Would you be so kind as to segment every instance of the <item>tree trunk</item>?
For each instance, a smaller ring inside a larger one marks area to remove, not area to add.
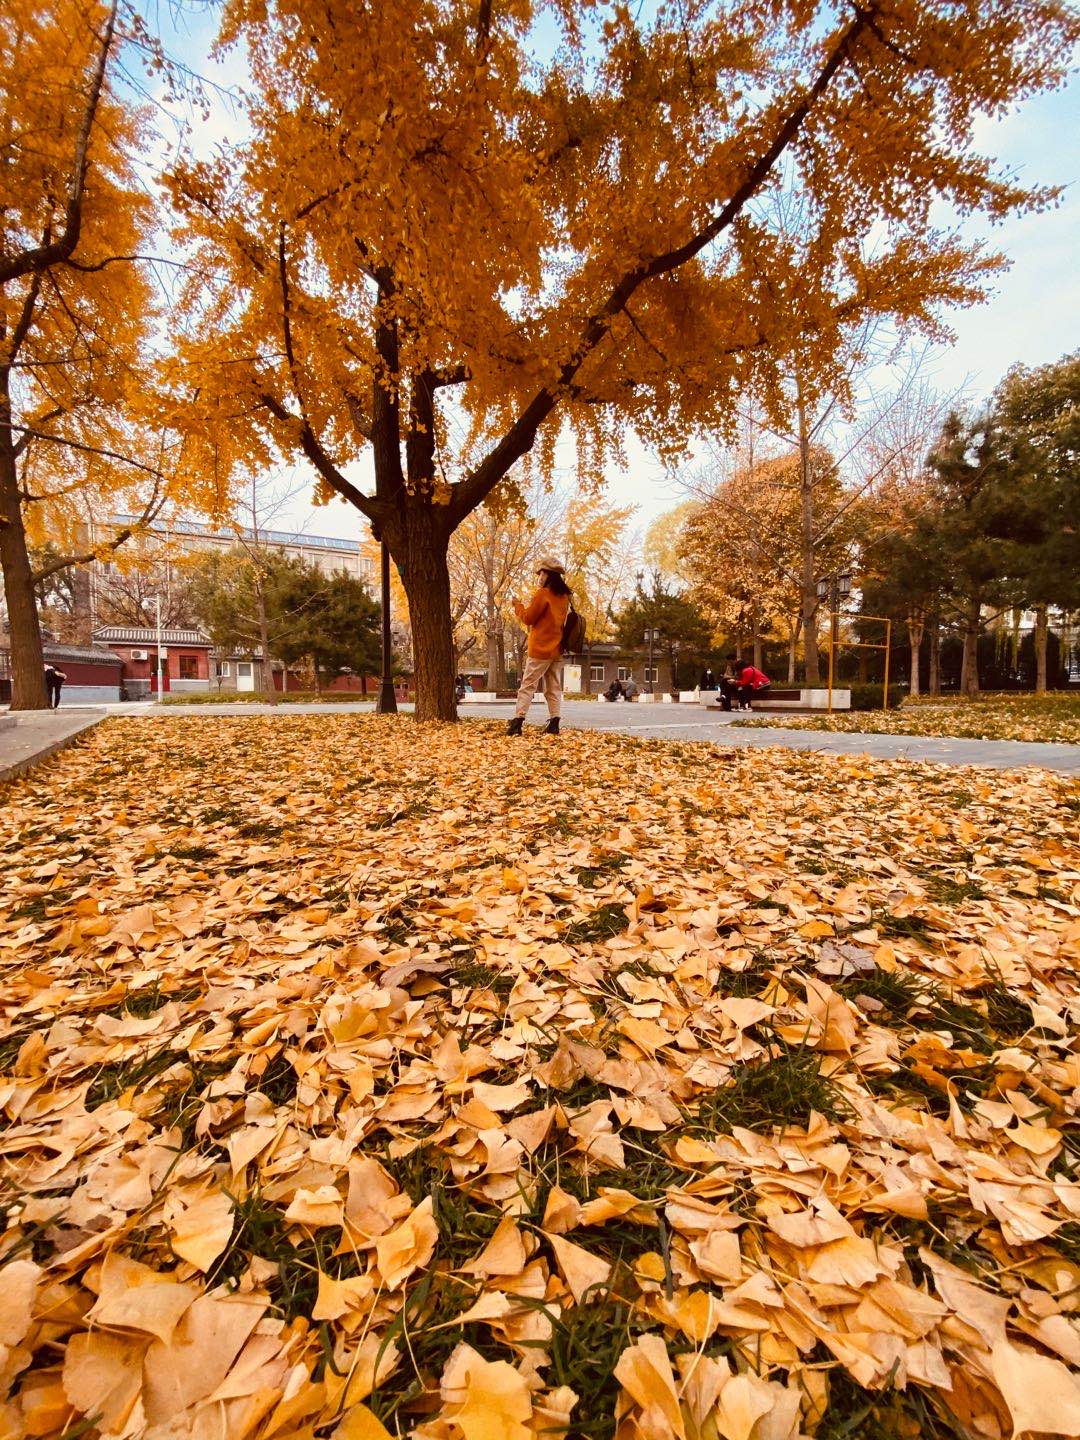
[[[978,658],[977,653],[978,641],[981,628],[981,603],[977,597],[969,601],[966,609],[960,687],[962,693],[972,695],[979,693]]]
[[[911,656],[909,683],[909,695],[917,698],[920,693],[920,651],[925,622],[922,618],[917,619],[909,615],[907,622]]]
[[[752,608],[751,617],[752,632],[753,660],[754,667],[761,671],[762,667],[762,641],[760,621],[760,606],[755,598]]]
[[[72,644],[83,646],[92,645],[93,620],[92,607],[92,584],[89,566],[77,565],[72,571],[73,613]],[[79,545],[89,550],[90,538],[87,527],[85,542],[81,535]]]
[[[260,575],[256,583],[256,597],[261,653],[262,651],[262,676],[264,700],[271,705],[277,705],[277,694],[274,687],[272,661],[269,648],[268,627],[263,581]],[[286,681],[283,673],[283,689]]]
[[[1034,638],[1036,662],[1036,693],[1045,694],[1047,690],[1048,613],[1047,605],[1043,604],[1035,608],[1035,634]]]
[[[10,634],[12,677],[11,711],[48,709],[45,685],[43,647],[32,570],[28,554],[18,489],[17,461],[11,445],[11,430],[0,425],[0,554]],[[0,422],[11,414],[8,396],[0,393]]]
[[[801,617],[796,616],[790,625],[789,630],[788,657],[787,684],[794,687],[796,681],[797,647],[798,636],[801,626]]]
[[[591,695],[592,647],[592,643],[587,634],[583,672],[583,693],[587,696]]]
[[[936,614],[930,618],[928,691],[931,696],[939,696],[941,692],[940,673],[940,619]]]
[[[506,688],[504,634],[504,625],[492,577],[495,560],[494,554],[485,553],[484,560],[487,687],[490,692]],[[494,517],[491,517],[492,528],[490,533],[491,545],[494,546],[496,535]]]
[[[808,686],[820,685],[820,664],[817,641],[816,620],[818,601],[816,590],[813,499],[813,479],[809,435],[804,408],[800,394],[798,409],[800,467],[801,553],[801,588],[805,678]]]
[[[453,721],[457,719],[452,647],[450,579],[447,558],[449,535],[448,518],[433,504],[407,502],[403,512],[387,528],[387,539],[407,596],[412,634],[416,695],[415,718],[420,721]]]

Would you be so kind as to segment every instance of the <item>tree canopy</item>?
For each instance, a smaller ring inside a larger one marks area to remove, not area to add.
[[[671,453],[697,427],[727,428],[738,396],[753,386],[775,412],[784,407],[783,368],[798,348],[808,388],[829,388],[842,327],[856,314],[891,314],[902,324],[937,329],[939,306],[978,299],[994,259],[934,230],[935,200],[998,216],[1048,199],[1004,176],[970,144],[973,121],[1059,79],[1078,22],[1059,0],[1023,0],[1005,12],[998,4],[829,4],[792,10],[700,4],[678,7],[492,5],[463,0],[404,0],[399,4],[235,0],[226,7],[222,43],[245,45],[252,58],[251,134],[215,160],[178,166],[169,185],[198,274],[188,295],[188,332],[179,376],[197,399],[189,426],[212,468],[306,456],[324,489],[350,500],[384,535],[403,579],[412,619],[421,718],[453,714],[447,542],[452,531],[531,451],[543,469],[563,425],[571,427],[587,462],[617,454],[627,427]],[[806,198],[816,255],[812,285],[801,282],[790,243],[753,205],[780,182]],[[370,451],[375,489],[359,484],[354,462]]]

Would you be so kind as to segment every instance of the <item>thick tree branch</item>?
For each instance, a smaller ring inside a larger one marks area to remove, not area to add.
[[[280,421],[298,430],[301,450],[320,475],[333,489],[357,508],[373,523],[377,523],[381,508],[374,499],[365,495],[344,476],[333,463],[303,417],[295,415],[274,396],[267,392],[261,392],[260,397],[261,404]]]
[[[433,389],[453,386],[467,382],[472,376],[466,364],[462,363],[451,367],[441,367],[431,371],[431,383]]]
[[[286,226],[283,220],[279,225],[278,254],[279,277],[282,301],[283,344],[293,390],[300,408],[300,417],[295,417],[269,394],[262,395],[263,404],[276,416],[294,425],[299,424],[301,449],[323,479],[371,519],[375,519],[375,509],[371,501],[346,479],[327,454],[311,426],[306,413],[294,345],[291,316],[291,293],[288,275],[286,244]]]
[[[644,282],[670,273],[693,259],[732,225],[773,172],[777,163],[796,138],[811,111],[850,56],[852,50],[870,22],[873,11],[859,8],[829,53],[816,78],[780,124],[770,143],[745,171],[744,176],[722,209],[684,244],[640,263],[617,280],[602,307],[587,321],[575,351],[562,366],[556,383],[536,393],[495,446],[468,476],[456,486],[449,506],[454,525],[479,505],[516,462],[531,449],[540,426],[569,391],[582,364],[607,334],[613,321]]]
[[[32,324],[34,311],[41,286],[42,272],[38,271],[33,274],[24,299],[17,322],[13,330],[4,368],[8,369],[17,358]]]
[[[117,0],[112,0],[104,34],[94,68],[85,106],[77,134],[62,233],[57,238],[10,257],[0,256],[0,286],[25,274],[42,271],[52,265],[69,259],[77,246],[81,232],[83,201],[89,158],[89,142],[99,103],[116,24]]]
[[[374,453],[377,497],[383,502],[403,495],[405,481],[402,471],[400,447],[400,408],[397,388],[400,372],[398,337],[396,320],[389,314],[396,289],[393,275],[388,266],[382,266],[374,273],[380,294],[376,310],[375,347],[379,363],[373,368],[372,391],[372,442]]]
[[[429,494],[434,482],[435,435],[434,402],[434,378],[431,370],[425,368],[414,377],[410,396],[409,427],[406,439],[406,471],[411,489],[414,493]]]

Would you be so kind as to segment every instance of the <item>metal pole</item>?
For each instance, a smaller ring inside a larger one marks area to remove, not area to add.
[[[386,542],[376,535],[380,542],[381,638],[381,671],[380,690],[376,705],[376,713],[385,714],[398,713],[392,673],[392,652],[390,598],[390,555]]]
[[[159,593],[155,596],[156,608],[156,635],[157,657],[157,680],[158,702],[163,699],[163,667],[162,644],[161,613],[161,598]]]
[[[653,642],[655,631],[650,628],[647,633],[648,641],[648,658],[649,674],[648,691],[651,696],[653,692]]]
[[[830,595],[830,627],[828,681],[828,713],[833,714],[834,657],[837,629],[837,611],[838,597],[834,580]]]
[[[883,694],[883,710],[888,711],[888,692],[891,646],[891,619],[886,618],[886,637]],[[913,654],[913,663],[918,665],[918,654],[917,649]]]

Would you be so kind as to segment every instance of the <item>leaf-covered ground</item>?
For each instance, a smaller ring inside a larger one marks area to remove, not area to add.
[[[373,1440],[388,1433],[440,1440],[616,1435],[621,1440],[1080,1435],[1080,1050],[1078,789],[1063,778],[647,742],[595,732],[509,742],[488,722],[418,730],[411,721],[335,716],[108,721],[78,748],[5,792],[0,814],[0,1163],[5,1221],[0,1248],[0,1435]]]
[[[898,709],[819,715],[784,715],[780,713],[732,722],[737,726],[751,728],[782,726],[799,729],[1040,742],[1080,743],[1080,690],[1038,696],[1032,693],[990,693],[973,697],[955,695],[904,700]]]

